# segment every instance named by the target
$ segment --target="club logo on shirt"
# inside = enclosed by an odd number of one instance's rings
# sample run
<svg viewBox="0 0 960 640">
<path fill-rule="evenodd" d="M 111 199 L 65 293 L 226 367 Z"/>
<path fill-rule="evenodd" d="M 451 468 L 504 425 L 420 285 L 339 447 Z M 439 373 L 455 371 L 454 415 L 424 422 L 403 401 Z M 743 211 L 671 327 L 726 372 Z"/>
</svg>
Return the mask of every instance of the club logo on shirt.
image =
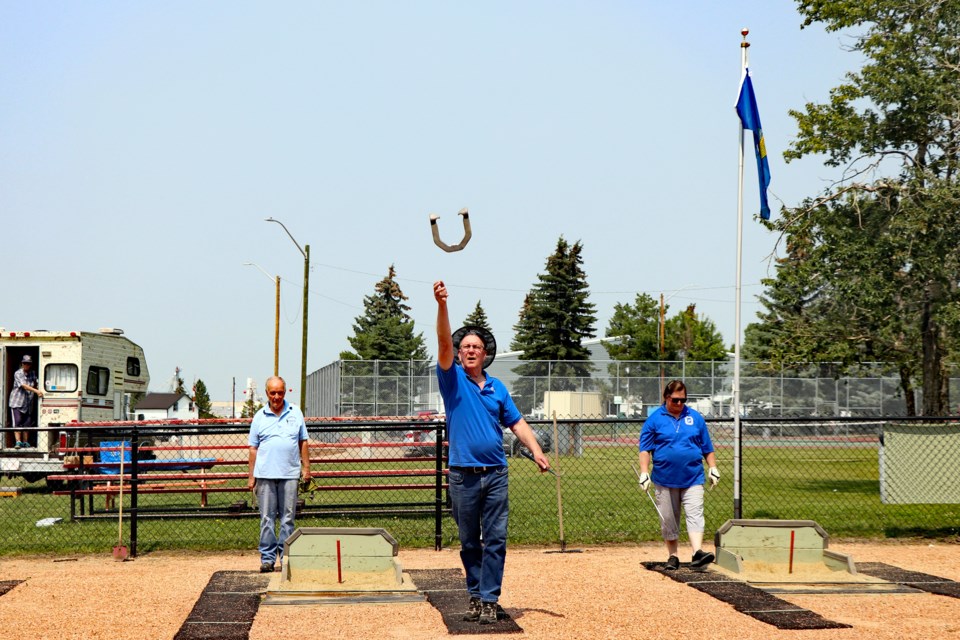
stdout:
<svg viewBox="0 0 960 640">
<path fill-rule="evenodd" d="M 687 426 L 692 426 L 694 423 L 693 417 L 689 415 L 685 417 L 684 422 Z"/>
</svg>

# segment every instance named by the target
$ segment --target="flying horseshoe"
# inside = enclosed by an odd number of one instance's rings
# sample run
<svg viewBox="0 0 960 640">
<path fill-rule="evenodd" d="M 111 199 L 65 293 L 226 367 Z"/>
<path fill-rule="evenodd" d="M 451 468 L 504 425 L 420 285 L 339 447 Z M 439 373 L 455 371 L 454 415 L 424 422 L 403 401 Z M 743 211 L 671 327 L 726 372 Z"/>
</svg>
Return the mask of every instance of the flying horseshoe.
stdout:
<svg viewBox="0 0 960 640">
<path fill-rule="evenodd" d="M 463 217 L 464 237 L 457 245 L 448 245 L 440 239 L 437 223 L 439 216 L 435 214 L 430 214 L 430 221 L 433 239 L 435 244 L 446 252 L 453 252 L 461 250 L 467 245 L 472 235 L 468 212 L 467 208 L 464 208 L 457 213 Z"/>
</svg>

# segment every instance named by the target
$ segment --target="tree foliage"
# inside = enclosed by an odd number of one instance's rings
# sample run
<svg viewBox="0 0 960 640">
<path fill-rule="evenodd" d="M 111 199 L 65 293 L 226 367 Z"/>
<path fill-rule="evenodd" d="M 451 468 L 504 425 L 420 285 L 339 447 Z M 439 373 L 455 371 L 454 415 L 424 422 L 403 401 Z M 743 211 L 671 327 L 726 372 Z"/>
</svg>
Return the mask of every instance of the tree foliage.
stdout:
<svg viewBox="0 0 960 640">
<path fill-rule="evenodd" d="M 464 320 L 464 326 L 470 325 L 480 327 L 491 331 L 491 329 L 487 315 L 480 302 L 479 299 L 474 309 Z"/>
<path fill-rule="evenodd" d="M 345 351 L 340 354 L 341 359 L 357 360 L 427 360 L 427 351 L 422 333 L 415 333 L 414 321 L 407 312 L 411 309 L 405 302 L 408 298 L 402 291 L 395 279 L 396 273 L 392 264 L 385 278 L 375 284 L 375 293 L 364 297 L 364 314 L 355 318 L 354 335 L 347 340 L 355 351 Z"/>
<path fill-rule="evenodd" d="M 242 406 L 240 418 L 252 418 L 264 405 L 255 401 L 253 397 L 248 397 Z"/>
<path fill-rule="evenodd" d="M 186 392 L 183 379 L 181 375 L 181 370 L 178 365 L 175 369 L 175 374 L 173 379 L 171 382 L 172 391 L 177 394 L 185 395 Z"/>
<path fill-rule="evenodd" d="M 201 379 L 197 379 L 193 387 L 194 394 L 192 399 L 198 411 L 198 417 L 202 419 L 213 418 L 215 417 L 211 410 L 212 407 L 210 397 L 205 384 Z"/>
<path fill-rule="evenodd" d="M 640 361 L 661 359 L 659 343 L 660 321 L 659 303 L 646 293 L 636 294 L 634 303 L 616 303 L 604 337 L 620 337 L 619 343 L 605 342 L 603 344 L 609 356 L 615 360 L 629 360 Z"/>
<path fill-rule="evenodd" d="M 701 361 L 725 360 L 727 351 L 714 322 L 705 316 L 696 314 L 695 304 L 690 305 L 672 317 L 665 319 L 663 323 L 663 351 L 660 346 L 660 304 L 647 293 L 637 294 L 633 304 L 617 303 L 606 330 L 606 337 L 620 337 L 619 342 L 603 342 L 609 356 L 615 360 L 647 361 L 652 360 L 677 360 L 681 359 Z M 669 310 L 669 306 L 664 306 L 664 313 Z"/>
<path fill-rule="evenodd" d="M 522 352 L 519 359 L 529 361 L 515 368 L 514 372 L 531 379 L 517 381 L 514 395 L 522 398 L 518 403 L 522 410 L 528 411 L 541 401 L 545 385 L 536 386 L 531 378 L 540 377 L 549 378 L 551 390 L 581 389 L 582 378 L 589 378 L 592 369 L 589 363 L 590 352 L 581 342 L 595 336 L 595 306 L 588 301 L 589 293 L 586 275 L 582 267 L 582 246 L 579 241 L 571 245 L 561 235 L 554 251 L 547 259 L 544 273 L 538 274 L 538 279 L 525 299 L 519 315 L 510 349 Z M 548 361 L 564 361 L 555 364 Z"/>
<path fill-rule="evenodd" d="M 682 359 L 694 361 L 706 361 L 727 360 L 727 350 L 714 322 L 702 314 L 698 316 L 696 312 L 696 304 L 690 304 L 682 311 L 664 322 L 664 336 L 665 352 L 677 359 Z"/>
<path fill-rule="evenodd" d="M 960 4 L 955 0 L 798 0 L 805 27 L 820 22 L 828 30 L 851 34 L 851 50 L 864 56 L 864 65 L 831 91 L 828 103 L 807 103 L 803 111 L 790 111 L 798 125 L 797 138 L 784 154 L 788 161 L 812 154 L 823 154 L 827 165 L 844 168 L 842 179 L 817 197 L 810 197 L 771 226 L 782 233 L 786 248 L 764 299 L 760 326 L 747 329 L 750 353 L 767 354 L 773 361 L 832 360 L 849 363 L 877 358 L 897 363 L 909 410 L 915 378 L 922 382 L 924 415 L 940 415 L 949 409 L 947 358 L 957 352 L 960 257 L 960 71 Z"/>
</svg>

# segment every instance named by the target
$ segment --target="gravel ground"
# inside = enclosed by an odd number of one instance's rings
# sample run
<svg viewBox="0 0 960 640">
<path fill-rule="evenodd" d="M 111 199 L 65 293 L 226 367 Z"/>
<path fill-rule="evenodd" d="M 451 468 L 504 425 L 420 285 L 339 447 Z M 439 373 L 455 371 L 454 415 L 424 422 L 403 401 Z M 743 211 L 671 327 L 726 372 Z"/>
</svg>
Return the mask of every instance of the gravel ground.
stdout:
<svg viewBox="0 0 960 640">
<path fill-rule="evenodd" d="M 661 544 L 580 548 L 583 553 L 555 554 L 540 548 L 510 548 L 501 604 L 511 613 L 525 633 L 511 636 L 535 639 L 626 638 L 769 639 L 815 640 L 960 638 L 960 599 L 926 594 L 867 596 L 835 595 L 782 596 L 786 600 L 836 621 L 852 625 L 852 629 L 784 632 L 733 610 L 731 606 L 640 566 L 642 562 L 666 559 Z M 228 553 L 155 552 L 124 563 L 114 561 L 108 550 L 101 555 L 22 557 L 0 560 L 0 581 L 25 581 L 0 598 L 0 636 L 6 640 L 65 639 L 170 639 L 177 633 L 214 571 L 258 569 L 256 551 Z M 366 640 L 373 638 L 433 639 L 448 636 L 439 613 L 427 603 L 378 605 L 260 606 L 250 633 L 251 640 L 330 638 Z M 831 541 L 831 549 L 849 554 L 858 562 L 879 562 L 960 581 L 960 544 Z M 404 569 L 443 569 L 460 567 L 456 549 L 437 552 L 430 550 L 400 550 L 400 561 Z"/>
</svg>

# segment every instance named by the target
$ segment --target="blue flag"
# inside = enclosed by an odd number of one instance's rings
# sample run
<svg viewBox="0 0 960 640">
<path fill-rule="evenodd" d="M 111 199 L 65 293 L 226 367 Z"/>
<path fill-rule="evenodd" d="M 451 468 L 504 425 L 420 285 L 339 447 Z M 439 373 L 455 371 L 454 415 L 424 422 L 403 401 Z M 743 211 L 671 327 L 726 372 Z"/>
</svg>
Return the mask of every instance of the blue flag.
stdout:
<svg viewBox="0 0 960 640">
<path fill-rule="evenodd" d="M 770 210 L 767 197 L 767 191 L 770 181 L 770 171 L 757 103 L 748 69 L 745 69 L 741 82 L 739 96 L 736 106 L 736 110 L 744 129 L 752 130 L 757 163 L 760 193 L 761 219 L 770 220 Z"/>
</svg>

